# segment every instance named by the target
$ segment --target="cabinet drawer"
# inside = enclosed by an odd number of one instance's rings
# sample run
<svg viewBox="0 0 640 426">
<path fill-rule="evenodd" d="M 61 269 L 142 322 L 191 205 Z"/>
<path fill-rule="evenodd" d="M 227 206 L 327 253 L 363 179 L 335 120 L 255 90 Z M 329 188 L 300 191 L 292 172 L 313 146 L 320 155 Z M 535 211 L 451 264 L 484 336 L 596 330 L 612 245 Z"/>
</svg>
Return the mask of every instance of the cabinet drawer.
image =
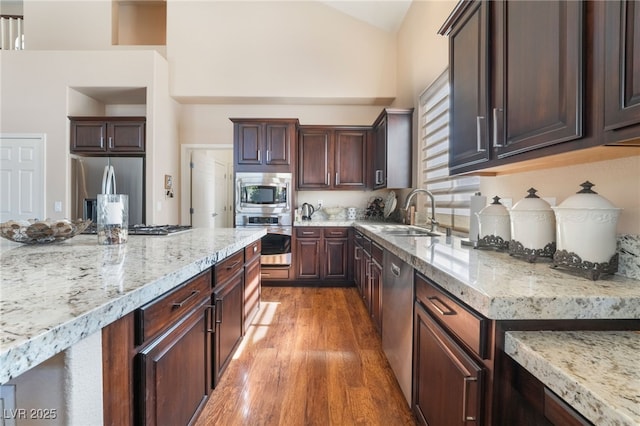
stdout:
<svg viewBox="0 0 640 426">
<path fill-rule="evenodd" d="M 476 313 L 446 293 L 422 275 L 416 273 L 415 278 L 415 288 L 416 298 L 435 319 L 450 331 L 463 343 L 478 355 L 484 359 L 487 354 L 487 332 L 489 324 L 489 320 Z"/>
<path fill-rule="evenodd" d="M 348 237 L 348 233 L 349 229 L 347 228 L 327 228 L 325 229 L 324 230 L 324 237 L 327 238 L 344 238 Z"/>
<path fill-rule="evenodd" d="M 245 263 L 249 263 L 254 259 L 260 257 L 261 251 L 261 240 L 257 240 L 251 244 L 246 247 L 245 248 Z"/>
<path fill-rule="evenodd" d="M 372 242 L 371 239 L 367 238 L 368 237 L 363 237 L 362 244 L 364 250 L 367 254 L 371 254 L 371 246 Z"/>
<path fill-rule="evenodd" d="M 303 227 L 305 228 L 300 228 L 296 229 L 296 236 L 299 238 L 320 238 L 322 230 L 319 228 Z"/>
<path fill-rule="evenodd" d="M 356 231 L 355 233 L 354 231 L 354 240 L 355 244 L 361 247 L 362 247 L 364 238 L 362 234 L 360 232 Z"/>
<path fill-rule="evenodd" d="M 194 307 L 210 296 L 211 290 L 211 271 L 209 270 L 183 284 L 178 288 L 143 306 L 136 311 L 136 343 L 140 344 L 152 337 L 169 326 L 174 322 L 181 318 Z"/>
<path fill-rule="evenodd" d="M 214 266 L 215 276 L 215 281 L 214 288 L 224 283 L 228 279 L 235 275 L 244 265 L 244 250 L 240 250 Z"/>
<path fill-rule="evenodd" d="M 290 272 L 289 268 L 283 268 L 279 269 L 273 268 L 261 268 L 261 278 L 264 280 L 288 280 L 290 276 Z"/>
</svg>

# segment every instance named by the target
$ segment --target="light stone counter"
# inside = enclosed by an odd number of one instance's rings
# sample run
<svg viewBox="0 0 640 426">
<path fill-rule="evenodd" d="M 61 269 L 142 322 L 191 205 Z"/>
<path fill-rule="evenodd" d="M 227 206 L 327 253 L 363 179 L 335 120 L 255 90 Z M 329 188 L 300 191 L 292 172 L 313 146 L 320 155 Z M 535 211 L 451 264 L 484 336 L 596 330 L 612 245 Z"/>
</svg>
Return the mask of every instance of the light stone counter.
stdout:
<svg viewBox="0 0 640 426">
<path fill-rule="evenodd" d="M 130 236 L 127 244 L 116 246 L 98 246 L 96 235 L 80 235 L 64 242 L 45 245 L 23 245 L 3 240 L 0 244 L 0 384 L 6 382 L 83 339 L 208 268 L 240 249 L 266 235 L 266 229 L 197 229 L 169 236 Z"/>
<path fill-rule="evenodd" d="M 617 425 L 640 425 L 640 335 L 639 331 L 578 331 L 570 332 L 548 331 L 527 331 L 525 332 L 507 332 L 505 339 L 505 352 L 530 372 L 546 386 L 593 423 L 600 426 Z"/>
<path fill-rule="evenodd" d="M 355 222 L 355 228 L 412 266 L 417 270 L 487 318 L 498 320 L 523 319 L 640 319 L 640 281 L 618 275 L 610 275 L 595 281 L 573 275 L 563 271 L 550 268 L 548 259 L 534 264 L 512 257 L 508 253 L 475 249 L 462 245 L 459 237 L 420 237 L 392 236 L 385 233 L 383 229 L 401 225 Z M 640 267 L 637 259 L 636 268 Z"/>
</svg>

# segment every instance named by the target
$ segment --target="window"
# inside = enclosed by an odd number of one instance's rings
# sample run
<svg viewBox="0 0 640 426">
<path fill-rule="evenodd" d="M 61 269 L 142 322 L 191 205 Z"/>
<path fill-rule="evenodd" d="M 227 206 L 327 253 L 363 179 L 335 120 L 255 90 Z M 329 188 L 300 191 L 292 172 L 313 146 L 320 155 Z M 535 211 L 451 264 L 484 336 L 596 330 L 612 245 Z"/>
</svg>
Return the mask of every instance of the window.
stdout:
<svg viewBox="0 0 640 426">
<path fill-rule="evenodd" d="M 449 176 L 449 99 L 450 89 L 448 68 L 420 95 L 419 114 L 419 132 L 420 148 L 419 181 L 421 187 L 430 190 L 434 195 L 436 206 L 436 218 L 441 227 L 450 227 L 455 230 L 468 232 L 470 211 L 469 206 L 470 196 L 479 191 L 481 179 L 477 176 Z M 430 209 L 429 203 L 426 199 L 419 210 L 426 211 Z"/>
</svg>

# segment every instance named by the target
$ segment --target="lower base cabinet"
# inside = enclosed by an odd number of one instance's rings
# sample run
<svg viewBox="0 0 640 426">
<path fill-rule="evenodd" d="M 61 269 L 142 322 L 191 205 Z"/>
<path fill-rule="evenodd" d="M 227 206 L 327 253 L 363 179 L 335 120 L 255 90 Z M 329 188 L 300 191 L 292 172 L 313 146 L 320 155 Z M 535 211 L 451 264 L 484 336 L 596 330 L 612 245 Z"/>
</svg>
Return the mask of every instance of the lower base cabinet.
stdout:
<svg viewBox="0 0 640 426">
<path fill-rule="evenodd" d="M 414 340 L 414 388 L 413 392 L 414 412 L 423 425 L 482 425 L 483 390 L 483 367 L 470 357 L 431 317 L 419 302 L 415 302 Z"/>
<path fill-rule="evenodd" d="M 139 384 L 139 388 L 137 392 L 139 412 L 139 424 L 150 425 L 186 425 L 193 422 L 205 402 L 210 390 L 210 350 L 209 315 L 210 310 L 207 299 L 200 306 L 179 323 L 139 352 L 136 360 Z"/>
<path fill-rule="evenodd" d="M 223 373 L 232 357 L 233 353 L 241 341 L 244 334 L 244 327 L 243 323 L 244 315 L 244 270 L 240 269 L 237 273 L 222 285 L 216 287 L 214 291 L 215 313 L 214 320 L 215 324 L 214 361 L 213 381 L 215 387 L 221 379 Z"/>
</svg>

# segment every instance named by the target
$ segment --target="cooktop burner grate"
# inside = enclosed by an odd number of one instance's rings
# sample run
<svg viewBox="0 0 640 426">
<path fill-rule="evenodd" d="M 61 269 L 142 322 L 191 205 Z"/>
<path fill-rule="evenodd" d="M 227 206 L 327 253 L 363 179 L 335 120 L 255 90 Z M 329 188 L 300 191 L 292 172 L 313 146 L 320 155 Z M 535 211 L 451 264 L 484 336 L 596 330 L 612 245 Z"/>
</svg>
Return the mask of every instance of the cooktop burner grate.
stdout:
<svg viewBox="0 0 640 426">
<path fill-rule="evenodd" d="M 128 231 L 129 235 L 169 235 L 187 231 L 193 228 L 188 225 L 151 225 L 139 224 L 129 226 Z M 92 224 L 82 233 L 89 234 L 97 234 L 96 224 Z"/>
</svg>

